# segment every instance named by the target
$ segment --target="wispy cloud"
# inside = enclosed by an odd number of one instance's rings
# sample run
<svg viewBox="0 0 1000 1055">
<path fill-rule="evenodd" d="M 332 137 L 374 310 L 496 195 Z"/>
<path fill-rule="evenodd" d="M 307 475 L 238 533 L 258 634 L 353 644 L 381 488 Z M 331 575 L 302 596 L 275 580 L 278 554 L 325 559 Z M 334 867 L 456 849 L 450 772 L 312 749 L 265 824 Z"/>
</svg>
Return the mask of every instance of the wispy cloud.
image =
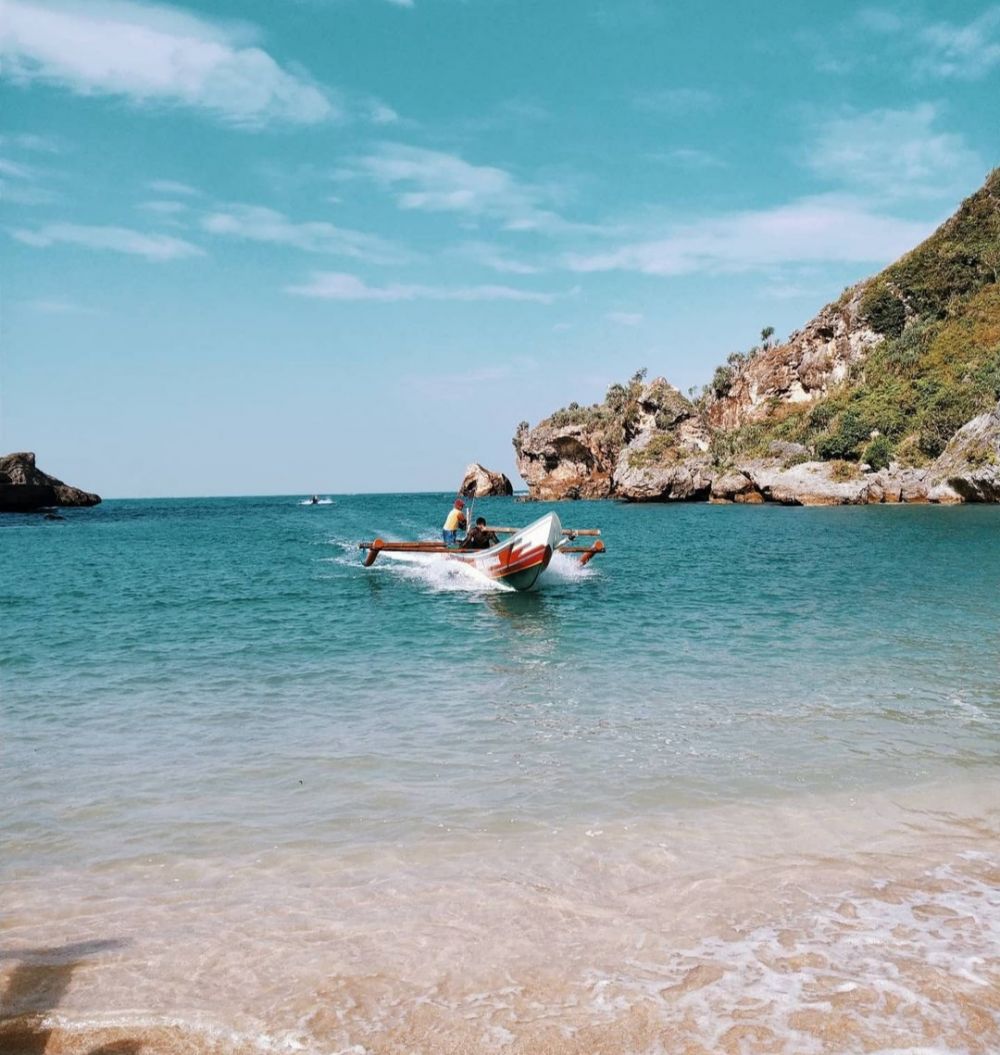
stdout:
<svg viewBox="0 0 1000 1055">
<path fill-rule="evenodd" d="M 806 154 L 806 163 L 815 173 L 883 200 L 949 197 L 968 189 L 986 172 L 986 163 L 968 147 L 960 134 L 938 130 L 936 124 L 940 113 L 935 106 L 925 103 L 908 110 L 883 109 L 837 117 L 822 127 Z"/>
<path fill-rule="evenodd" d="M 184 196 L 184 197 L 200 195 L 197 188 L 185 183 L 167 179 L 156 179 L 158 180 L 149 181 L 146 185 L 148 189 L 158 194 Z"/>
<path fill-rule="evenodd" d="M 896 62 L 910 74 L 921 78 L 975 80 L 983 78 L 1000 64 L 1000 5 L 992 5 L 973 20 L 964 24 L 945 21 L 930 21 L 909 9 L 903 16 L 897 10 L 876 7 L 864 9 L 851 21 L 850 46 L 857 51 L 857 28 L 880 39 L 877 55 L 868 55 L 869 61 Z M 855 56 L 838 60 L 836 72 L 847 71 L 853 67 Z"/>
<path fill-rule="evenodd" d="M 460 255 L 500 273 L 527 275 L 540 273 L 544 268 L 510 255 L 496 246 L 481 242 L 471 242 L 461 246 L 455 252 Z"/>
<path fill-rule="evenodd" d="M 484 366 L 465 371 L 437 374 L 420 373 L 406 379 L 406 383 L 412 386 L 425 396 L 440 399 L 453 399 L 468 396 L 483 390 L 484 386 L 496 386 L 516 381 L 521 382 L 526 374 L 538 370 L 538 362 L 530 357 L 519 357 L 512 362 Z"/>
<path fill-rule="evenodd" d="M 137 208 L 159 215 L 170 217 L 175 217 L 188 211 L 190 207 L 187 203 L 173 200 L 149 200 L 138 204 Z"/>
<path fill-rule="evenodd" d="M 306 252 L 336 255 L 383 264 L 399 263 L 411 258 L 412 254 L 388 241 L 370 234 L 337 226 L 325 221 L 293 222 L 278 211 L 265 207 L 246 205 L 231 205 L 224 209 L 208 214 L 201 219 L 201 227 L 209 233 L 244 240 L 292 247 Z"/>
<path fill-rule="evenodd" d="M 11 161 L 6 159 L 0 158 L 0 177 L 2 177 L 25 180 L 34 178 L 36 174 L 31 167 L 18 162 Z"/>
<path fill-rule="evenodd" d="M 631 327 L 638 326 L 643 320 L 644 316 L 640 313 L 630 312 L 614 311 L 606 314 L 607 319 L 619 325 Z"/>
<path fill-rule="evenodd" d="M 725 167 L 725 163 L 716 155 L 707 151 L 695 148 L 676 148 L 670 150 L 654 152 L 648 156 L 655 161 L 675 167 L 696 170 Z"/>
<path fill-rule="evenodd" d="M 283 68 L 266 52 L 251 42 L 245 28 L 224 27 L 174 8 L 142 4 L 128 0 L 72 0 L 55 7 L 31 0 L 5 0 L 0 40 L 4 76 L 18 83 L 37 81 L 62 86 L 78 94 L 123 96 L 137 103 L 179 105 L 201 109 L 235 125 L 253 127 L 272 121 L 312 124 L 335 116 L 336 110 L 326 92 L 300 72 Z"/>
<path fill-rule="evenodd" d="M 380 185 L 395 191 L 397 204 L 401 209 L 464 214 L 470 217 L 495 220 L 510 230 L 568 230 L 576 227 L 546 207 L 555 195 L 554 188 L 522 182 L 504 169 L 495 166 L 472 164 L 457 155 L 395 143 L 384 143 L 373 152 L 357 160 L 357 167 Z M 340 178 L 351 178 L 352 169 L 338 173 Z"/>
<path fill-rule="evenodd" d="M 110 226 L 89 226 L 57 223 L 45 226 L 37 230 L 19 229 L 12 232 L 13 237 L 22 243 L 43 249 L 58 244 L 75 245 L 96 250 L 103 250 L 139 256 L 151 261 L 161 262 L 205 255 L 204 251 L 197 246 L 182 239 L 160 234 L 150 234 L 126 228 Z"/>
<path fill-rule="evenodd" d="M 13 147 L 22 150 L 50 154 L 57 154 L 61 152 L 61 146 L 54 138 L 32 133 L 19 133 L 8 135 L 0 136 L 0 148 Z"/>
<path fill-rule="evenodd" d="M 947 78 L 978 79 L 984 76 L 1000 63 L 1000 6 L 994 6 L 965 26 L 946 22 L 937 22 L 925 26 L 920 35 L 927 49 L 920 66 L 927 74 Z"/>
<path fill-rule="evenodd" d="M 370 286 L 355 275 L 337 272 L 315 272 L 306 284 L 286 287 L 286 291 L 299 296 L 342 301 L 373 301 L 390 302 L 424 300 L 469 302 L 480 301 L 521 301 L 548 304 L 556 300 L 556 294 L 534 292 L 501 285 L 482 285 L 463 287 L 438 287 L 415 284 L 403 284 L 395 283 L 383 286 Z"/>
<path fill-rule="evenodd" d="M 860 200 L 831 195 L 802 199 L 774 208 L 709 216 L 695 223 L 675 225 L 658 238 L 631 242 L 610 251 L 567 256 L 566 262 L 571 269 L 583 272 L 622 270 L 658 275 L 674 275 L 701 272 L 733 272 L 769 269 L 782 265 L 807 262 L 878 263 L 893 259 L 928 235 L 932 226 L 878 214 Z"/>
</svg>

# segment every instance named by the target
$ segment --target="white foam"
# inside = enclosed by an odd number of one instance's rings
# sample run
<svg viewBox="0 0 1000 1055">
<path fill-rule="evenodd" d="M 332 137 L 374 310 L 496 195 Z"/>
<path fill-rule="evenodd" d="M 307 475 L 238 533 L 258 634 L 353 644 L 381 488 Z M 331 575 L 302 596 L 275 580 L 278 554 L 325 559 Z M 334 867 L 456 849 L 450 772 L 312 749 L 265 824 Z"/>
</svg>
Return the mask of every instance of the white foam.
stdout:
<svg viewBox="0 0 1000 1055">
<path fill-rule="evenodd" d="M 302 506 L 331 505 L 335 503 L 331 498 L 327 497 L 314 502 L 310 499 L 300 501 L 298 504 Z"/>
<path fill-rule="evenodd" d="M 438 592 L 514 592 L 513 587 L 492 579 L 479 571 L 475 567 L 456 560 L 451 560 L 440 554 L 428 554 L 383 552 L 371 570 L 381 568 L 404 579 L 421 583 Z"/>
</svg>

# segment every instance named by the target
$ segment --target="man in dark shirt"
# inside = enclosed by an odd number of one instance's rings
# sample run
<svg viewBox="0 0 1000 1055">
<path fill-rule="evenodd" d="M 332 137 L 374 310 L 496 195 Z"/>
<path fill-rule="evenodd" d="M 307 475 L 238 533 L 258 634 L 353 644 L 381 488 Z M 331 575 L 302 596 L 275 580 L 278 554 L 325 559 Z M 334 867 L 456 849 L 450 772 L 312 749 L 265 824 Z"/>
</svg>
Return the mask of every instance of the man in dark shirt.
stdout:
<svg viewBox="0 0 1000 1055">
<path fill-rule="evenodd" d="M 486 521 L 484 517 L 478 517 L 462 544 L 463 548 L 480 549 L 486 549 L 498 543 L 498 538 L 496 534 L 486 530 Z"/>
</svg>

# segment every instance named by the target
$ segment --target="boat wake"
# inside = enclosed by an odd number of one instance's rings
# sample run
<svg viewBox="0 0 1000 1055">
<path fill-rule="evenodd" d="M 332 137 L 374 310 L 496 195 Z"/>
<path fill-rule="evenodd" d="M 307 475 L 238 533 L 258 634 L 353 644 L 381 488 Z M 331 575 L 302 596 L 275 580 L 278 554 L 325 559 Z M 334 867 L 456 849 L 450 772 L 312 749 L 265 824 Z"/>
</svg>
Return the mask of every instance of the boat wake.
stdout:
<svg viewBox="0 0 1000 1055">
<path fill-rule="evenodd" d="M 438 554 L 390 553 L 383 554 L 382 568 L 400 578 L 421 583 L 430 587 L 437 592 L 469 592 L 512 593 L 516 592 L 513 587 L 490 578 L 472 566 L 454 560 L 444 559 Z"/>
<path fill-rule="evenodd" d="M 315 502 L 310 499 L 302 500 L 298 504 L 302 506 L 311 506 L 318 505 L 322 506 L 335 504 L 331 498 L 322 498 Z"/>
</svg>

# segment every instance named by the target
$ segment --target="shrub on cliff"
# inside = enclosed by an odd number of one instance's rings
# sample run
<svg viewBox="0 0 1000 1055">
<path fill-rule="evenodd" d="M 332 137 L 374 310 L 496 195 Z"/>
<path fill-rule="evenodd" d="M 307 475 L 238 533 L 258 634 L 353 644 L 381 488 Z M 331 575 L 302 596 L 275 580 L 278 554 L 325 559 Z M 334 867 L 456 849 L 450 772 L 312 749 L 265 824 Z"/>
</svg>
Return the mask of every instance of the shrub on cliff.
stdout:
<svg viewBox="0 0 1000 1055">
<path fill-rule="evenodd" d="M 866 447 L 862 455 L 862 460 L 871 466 L 875 470 L 886 469 L 892 460 L 893 446 L 890 440 L 885 435 L 878 435 Z"/>
</svg>

